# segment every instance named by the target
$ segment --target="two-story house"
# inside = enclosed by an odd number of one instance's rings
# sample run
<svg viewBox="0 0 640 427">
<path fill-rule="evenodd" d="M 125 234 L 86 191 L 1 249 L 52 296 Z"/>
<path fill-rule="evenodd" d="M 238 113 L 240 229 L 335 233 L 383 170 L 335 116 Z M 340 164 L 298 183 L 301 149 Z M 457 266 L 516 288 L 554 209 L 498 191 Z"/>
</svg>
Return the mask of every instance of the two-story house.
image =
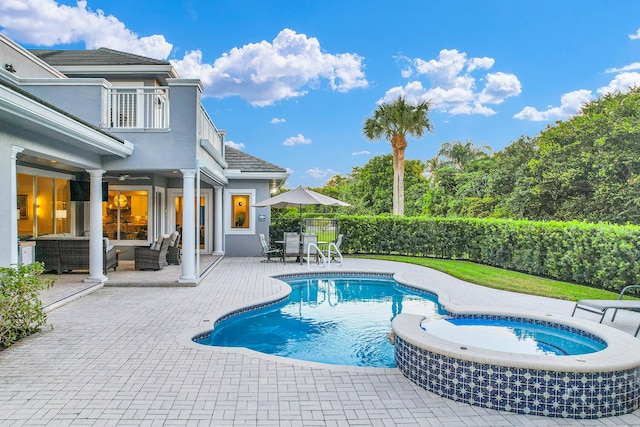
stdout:
<svg viewBox="0 0 640 427">
<path fill-rule="evenodd" d="M 124 249 L 148 245 L 161 235 L 177 229 L 182 235 L 182 282 L 197 282 L 195 265 L 198 252 L 240 256 L 258 256 L 260 252 L 257 233 L 268 234 L 269 210 L 254 208 L 252 203 L 269 197 L 288 177 L 287 170 L 224 145 L 226 132 L 218 129 L 202 105 L 202 83 L 196 79 L 181 79 L 170 63 L 108 49 L 88 50 L 27 50 L 0 33 L 0 197 L 8 201 L 0 207 L 0 234 L 10 238 L 0 240 L 0 265 L 6 266 L 18 262 L 18 239 L 51 234 L 89 235 L 91 263 L 88 281 L 105 281 L 102 269 L 102 236 L 108 237 L 111 244 Z"/>
</svg>

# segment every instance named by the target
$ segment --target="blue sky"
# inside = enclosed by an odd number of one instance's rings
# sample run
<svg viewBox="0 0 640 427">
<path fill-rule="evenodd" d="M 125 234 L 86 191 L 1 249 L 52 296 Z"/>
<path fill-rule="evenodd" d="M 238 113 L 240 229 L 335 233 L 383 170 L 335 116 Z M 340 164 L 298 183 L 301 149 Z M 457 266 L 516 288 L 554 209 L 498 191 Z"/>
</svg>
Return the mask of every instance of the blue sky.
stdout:
<svg viewBox="0 0 640 427">
<path fill-rule="evenodd" d="M 431 117 L 435 132 L 417 140 L 410 139 L 405 158 L 426 160 L 434 156 L 443 142 L 470 140 L 500 150 L 522 135 L 535 136 L 548 125 L 577 113 L 581 105 L 610 91 L 626 91 L 631 84 L 640 83 L 640 1 L 564 0 L 509 1 L 495 0 L 458 1 L 396 0 L 339 1 L 139 0 L 0 0 L 0 31 L 27 48 L 88 49 L 107 47 L 171 61 L 182 77 L 199 78 L 204 82 L 204 104 L 217 127 L 227 131 L 227 143 L 292 171 L 286 187 L 301 185 L 320 187 L 335 173 L 347 174 L 376 155 L 391 153 L 388 141 L 368 142 L 362 135 L 362 125 L 380 103 L 403 95 L 409 100 L 431 100 Z"/>
</svg>

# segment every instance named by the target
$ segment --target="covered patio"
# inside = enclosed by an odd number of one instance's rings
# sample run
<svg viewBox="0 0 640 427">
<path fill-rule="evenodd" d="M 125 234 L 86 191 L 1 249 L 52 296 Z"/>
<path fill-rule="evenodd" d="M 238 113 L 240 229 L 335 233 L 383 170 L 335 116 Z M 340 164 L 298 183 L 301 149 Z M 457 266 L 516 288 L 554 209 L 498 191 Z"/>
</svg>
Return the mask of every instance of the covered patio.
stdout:
<svg viewBox="0 0 640 427">
<path fill-rule="evenodd" d="M 109 270 L 107 274 L 107 281 L 99 284 L 85 282 L 88 272 L 84 271 L 68 272 L 60 275 L 53 273 L 44 274 L 43 277 L 54 280 L 54 286 L 40 293 L 40 297 L 46 311 L 50 311 L 106 286 L 111 287 L 190 287 L 197 286 L 196 282 L 183 283 L 179 281 L 182 270 L 180 265 L 169 265 L 160 270 L 135 270 L 134 260 L 120 260 L 116 271 Z M 203 279 L 223 257 L 219 255 L 206 254 L 200 256 L 199 271 L 199 281 Z"/>
</svg>

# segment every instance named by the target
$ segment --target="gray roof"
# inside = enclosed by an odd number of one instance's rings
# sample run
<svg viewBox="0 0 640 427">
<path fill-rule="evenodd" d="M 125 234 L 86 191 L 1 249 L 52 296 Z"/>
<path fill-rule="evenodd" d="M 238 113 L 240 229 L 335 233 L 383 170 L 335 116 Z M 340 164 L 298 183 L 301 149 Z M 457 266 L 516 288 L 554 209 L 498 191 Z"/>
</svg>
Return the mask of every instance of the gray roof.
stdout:
<svg viewBox="0 0 640 427">
<path fill-rule="evenodd" d="M 225 159 L 227 162 L 229 169 L 235 169 L 244 172 L 263 172 L 286 173 L 286 169 L 275 165 L 271 163 L 248 154 L 228 146 L 225 146 Z"/>
<path fill-rule="evenodd" d="M 167 61 L 154 59 L 125 52 L 104 48 L 100 48 L 96 50 L 45 50 L 33 49 L 29 51 L 52 66 L 104 65 L 172 65 Z"/>
</svg>

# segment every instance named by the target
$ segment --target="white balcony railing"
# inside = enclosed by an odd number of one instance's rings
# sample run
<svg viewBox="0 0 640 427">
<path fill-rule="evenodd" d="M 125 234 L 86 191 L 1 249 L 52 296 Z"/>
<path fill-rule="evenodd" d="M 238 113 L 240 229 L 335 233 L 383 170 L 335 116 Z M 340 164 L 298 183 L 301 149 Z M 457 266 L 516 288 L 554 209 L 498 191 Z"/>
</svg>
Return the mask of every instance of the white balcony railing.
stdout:
<svg viewBox="0 0 640 427">
<path fill-rule="evenodd" d="M 119 87 L 110 89 L 108 110 L 110 113 L 109 122 L 111 128 L 138 129 L 169 129 L 169 88 L 163 87 L 141 87 L 129 88 Z"/>
<path fill-rule="evenodd" d="M 200 140 L 207 140 L 213 147 L 215 151 L 220 154 L 222 153 L 222 144 L 223 138 L 218 130 L 213 123 L 205 109 L 201 105 L 200 112 L 201 110 L 200 125 Z"/>
</svg>

